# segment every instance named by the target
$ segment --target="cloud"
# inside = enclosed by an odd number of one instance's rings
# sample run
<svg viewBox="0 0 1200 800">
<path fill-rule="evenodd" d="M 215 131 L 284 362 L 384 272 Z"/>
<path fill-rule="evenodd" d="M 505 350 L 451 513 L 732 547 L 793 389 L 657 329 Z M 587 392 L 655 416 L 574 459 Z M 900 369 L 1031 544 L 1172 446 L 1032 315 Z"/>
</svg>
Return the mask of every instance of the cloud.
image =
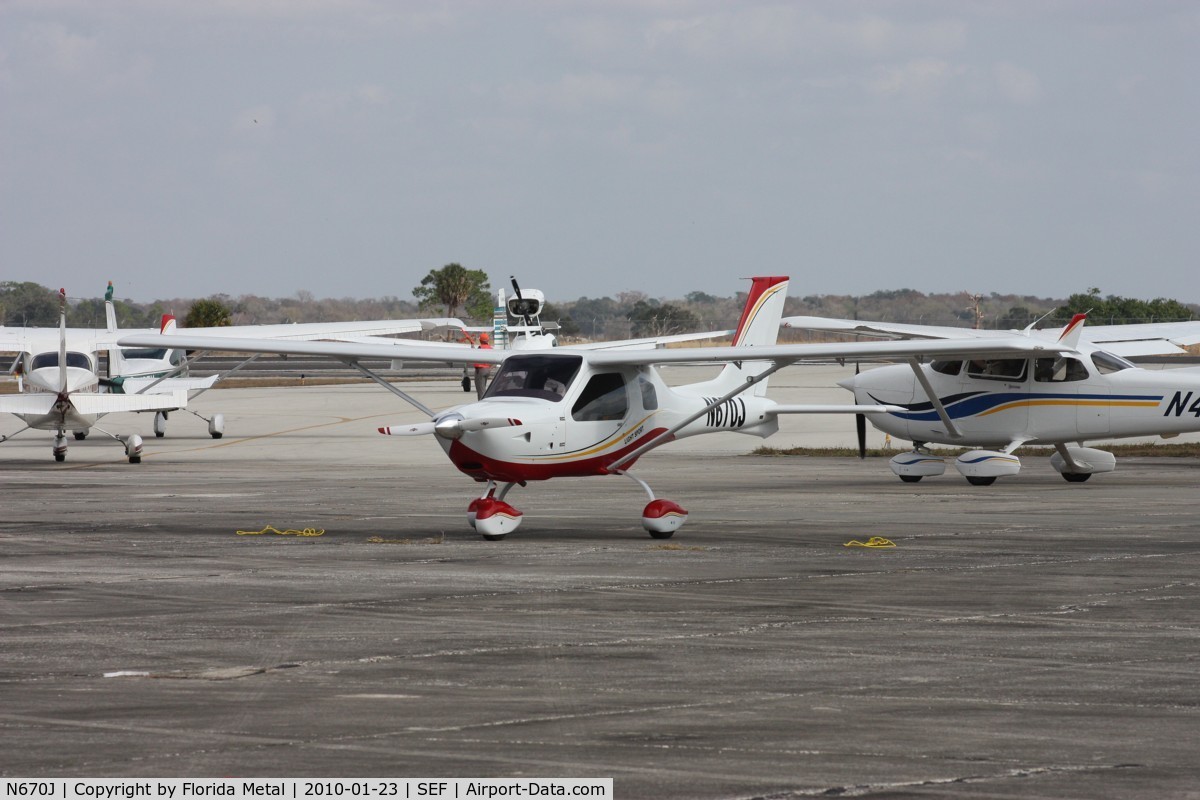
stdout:
<svg viewBox="0 0 1200 800">
<path fill-rule="evenodd" d="M 1022 105 L 1031 104 L 1039 100 L 1042 94 L 1041 82 L 1037 75 L 1031 71 L 1007 62 L 1001 62 L 993 65 L 993 75 L 1000 93 L 1007 99 L 1014 103 Z"/>
<path fill-rule="evenodd" d="M 35 23 L 26 28 L 22 37 L 23 42 L 60 72 L 71 74 L 81 73 L 94 63 L 100 50 L 97 39 L 69 31 L 65 26 L 57 23 Z"/>
<path fill-rule="evenodd" d="M 719 58 L 795 59 L 804 57 L 838 55 L 870 58 L 918 53 L 947 53 L 961 50 L 966 44 L 967 25 L 960 20 L 898 21 L 875 15 L 861 15 L 849 18 L 830 18 L 798 5 L 744 6 L 706 15 L 654 19 L 645 25 L 643 35 L 649 47 L 677 49 L 698 57 Z"/>
<path fill-rule="evenodd" d="M 648 79 L 635 75 L 614 75 L 594 72 L 567 74 L 554 81 L 541 83 L 529 82 L 507 84 L 499 90 L 500 97 L 510 105 L 528 107 L 548 107 L 559 111 L 582 113 L 598 110 L 628 107 L 659 114 L 671 114 L 682 108 L 687 102 L 687 92 L 675 81 L 668 78 Z"/>
<path fill-rule="evenodd" d="M 866 89 L 875 94 L 885 96 L 905 96 L 920 99 L 929 99 L 942 94 L 953 79 L 964 74 L 967 69 L 939 59 L 923 58 L 912 60 L 904 64 L 877 68 L 866 82 Z"/>
</svg>

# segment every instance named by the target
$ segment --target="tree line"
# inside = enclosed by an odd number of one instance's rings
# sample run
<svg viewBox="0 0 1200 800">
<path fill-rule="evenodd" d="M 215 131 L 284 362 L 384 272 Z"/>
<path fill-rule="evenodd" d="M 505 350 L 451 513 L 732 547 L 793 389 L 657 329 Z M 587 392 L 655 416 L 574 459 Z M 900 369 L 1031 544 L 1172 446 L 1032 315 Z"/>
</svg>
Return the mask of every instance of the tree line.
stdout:
<svg viewBox="0 0 1200 800">
<path fill-rule="evenodd" d="M 1040 328 L 1065 324 L 1075 313 L 1088 312 L 1092 324 L 1117 324 L 1193 320 L 1200 317 L 1200 305 L 1164 298 L 1147 300 L 1102 294 L 1100 288 L 1092 287 L 1064 299 L 993 293 L 948 292 L 928 294 L 909 289 L 877 291 L 866 295 L 815 295 L 787 297 L 784 315 L 805 315 L 904 323 L 1020 330 L 1038 319 Z M 163 313 L 175 314 L 184 327 L 237 324 L 262 324 L 413 317 L 423 314 L 465 318 L 478 322 L 490 321 L 495 296 L 486 273 L 454 263 L 430 271 L 412 291 L 412 300 L 398 297 L 319 299 L 304 290 L 286 298 L 220 294 L 198 299 L 177 298 L 143 303 L 114 299 L 120 327 L 156 327 Z M 638 291 L 623 291 L 611 296 L 565 299 L 546 305 L 542 319 L 560 323 L 562 336 L 601 340 L 734 328 L 746 298 L 744 291 L 725 298 L 694 290 L 679 298 L 655 298 Z M 0 325 L 53 327 L 58 321 L 57 293 L 35 282 L 0 282 Z M 74 327 L 105 327 L 105 315 L 102 297 L 70 299 L 69 324 Z"/>
</svg>

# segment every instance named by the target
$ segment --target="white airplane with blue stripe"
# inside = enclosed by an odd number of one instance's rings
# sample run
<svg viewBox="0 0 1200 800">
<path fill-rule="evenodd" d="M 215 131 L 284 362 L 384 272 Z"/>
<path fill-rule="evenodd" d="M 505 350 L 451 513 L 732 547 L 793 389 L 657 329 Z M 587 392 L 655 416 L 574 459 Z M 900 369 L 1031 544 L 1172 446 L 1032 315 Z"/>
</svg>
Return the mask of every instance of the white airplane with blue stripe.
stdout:
<svg viewBox="0 0 1200 800">
<path fill-rule="evenodd" d="M 906 365 L 891 365 L 867 370 L 839 384 L 854 393 L 856 402 L 895 405 L 900 409 L 871 416 L 872 425 L 893 437 L 913 442 L 913 450 L 891 459 L 891 470 L 906 483 L 944 474 L 947 460 L 925 447 L 931 443 L 975 448 L 952 460 L 955 468 L 972 484 L 985 485 L 1020 472 L 1022 462 L 1013 452 L 1022 445 L 1052 445 L 1056 451 L 1049 462 L 1070 483 L 1116 469 L 1115 455 L 1085 443 L 1125 437 L 1159 436 L 1166 438 L 1200 430 L 1200 369 L 1146 370 L 1130 362 L 1126 357 L 1183 353 L 1186 346 L 1200 342 L 1200 322 L 1084 327 L 1085 315 L 1078 315 L 1061 331 L 993 331 L 790 316 L 781 321 L 784 328 L 866 335 L 892 339 L 972 341 L 981 345 L 1018 336 L 1059 345 L 1059 352 L 1040 355 L 938 358 L 924 364 L 911 357 Z M 860 418 L 860 442 L 865 433 L 865 422 Z"/>
</svg>

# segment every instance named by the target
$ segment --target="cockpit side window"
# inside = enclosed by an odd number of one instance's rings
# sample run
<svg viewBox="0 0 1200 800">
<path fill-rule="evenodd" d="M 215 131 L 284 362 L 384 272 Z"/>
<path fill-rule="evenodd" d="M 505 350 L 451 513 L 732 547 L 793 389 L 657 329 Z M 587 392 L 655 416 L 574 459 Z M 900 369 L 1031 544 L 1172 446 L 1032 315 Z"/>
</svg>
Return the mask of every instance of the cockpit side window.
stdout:
<svg viewBox="0 0 1200 800">
<path fill-rule="evenodd" d="M 629 404 L 625 378 L 619 373 L 601 373 L 592 376 L 572 408 L 572 418 L 578 421 L 602 421 L 623 419 L 628 411 Z"/>
<path fill-rule="evenodd" d="M 642 406 L 644 410 L 650 411 L 658 409 L 658 404 L 657 393 L 654 385 L 648 378 L 643 375 L 639 375 L 638 382 L 642 400 Z"/>
<path fill-rule="evenodd" d="M 167 354 L 166 348 L 124 348 L 121 352 L 124 359 L 134 359 L 163 360 Z"/>
<path fill-rule="evenodd" d="M 1089 376 L 1086 366 L 1078 359 L 1067 357 L 1058 358 L 1053 357 L 1035 359 L 1034 366 L 1034 376 L 1036 382 L 1068 382 L 1086 380 Z"/>
<path fill-rule="evenodd" d="M 1101 351 L 1097 351 L 1092 354 L 1092 361 L 1100 374 L 1109 374 L 1133 367 L 1133 364 L 1113 354 Z"/>
<path fill-rule="evenodd" d="M 935 372 L 951 376 L 958 375 L 961 370 L 963 361 L 933 360 L 930 365 L 931 369 Z"/>
<path fill-rule="evenodd" d="M 1025 380 L 1027 359 L 975 359 L 968 362 L 967 373 L 971 378 L 1015 382 L 1019 382 Z"/>
<path fill-rule="evenodd" d="M 498 373 L 486 392 L 485 397 L 517 396 L 538 398 L 556 402 L 561 401 L 578 372 L 583 359 L 578 356 L 529 355 L 512 357 L 503 362 Z"/>
</svg>

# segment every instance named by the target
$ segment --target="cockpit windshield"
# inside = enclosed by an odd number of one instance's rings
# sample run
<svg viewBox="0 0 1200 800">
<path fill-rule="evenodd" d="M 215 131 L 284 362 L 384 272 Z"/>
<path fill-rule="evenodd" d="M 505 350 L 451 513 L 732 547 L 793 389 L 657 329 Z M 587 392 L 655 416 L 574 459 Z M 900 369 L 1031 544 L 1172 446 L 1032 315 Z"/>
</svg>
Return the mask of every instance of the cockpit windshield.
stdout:
<svg viewBox="0 0 1200 800">
<path fill-rule="evenodd" d="M 539 355 L 523 355 L 512 357 L 504 361 L 485 394 L 486 398 L 511 396 L 539 398 L 556 402 L 561 400 L 579 371 L 582 361 L 581 356 Z"/>
<path fill-rule="evenodd" d="M 59 366 L 59 354 L 56 350 L 37 354 L 31 361 L 30 368 L 32 370 Z M 90 358 L 85 353 L 68 351 L 66 355 L 66 366 L 90 370 L 92 366 Z"/>
</svg>

